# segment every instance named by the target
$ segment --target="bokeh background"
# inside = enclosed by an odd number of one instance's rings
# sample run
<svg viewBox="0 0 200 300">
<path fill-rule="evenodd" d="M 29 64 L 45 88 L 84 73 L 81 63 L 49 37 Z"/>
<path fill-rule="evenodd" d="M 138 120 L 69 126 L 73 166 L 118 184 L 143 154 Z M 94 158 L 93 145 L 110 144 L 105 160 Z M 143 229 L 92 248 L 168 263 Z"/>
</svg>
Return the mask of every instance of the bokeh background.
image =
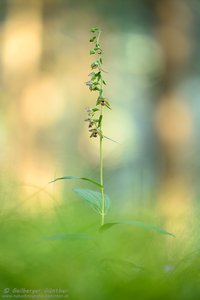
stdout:
<svg viewBox="0 0 200 300">
<path fill-rule="evenodd" d="M 175 0 L 163 1 L 109 1 L 28 0 L 0 0 L 0 34 L 1 38 L 0 57 L 1 70 L 0 93 L 1 112 L 0 125 L 0 161 L 2 181 L 13 180 L 24 186 L 23 191 L 31 194 L 35 189 L 45 187 L 52 178 L 65 175 L 83 175 L 98 178 L 98 143 L 88 137 L 87 127 L 84 122 L 85 114 L 84 107 L 93 105 L 95 98 L 94 93 L 90 93 L 84 84 L 90 71 L 89 41 L 90 35 L 89 30 L 93 25 L 102 28 L 102 46 L 104 50 L 104 66 L 107 71 L 106 77 L 108 84 L 106 88 L 106 95 L 111 101 L 112 111 L 105 115 L 105 134 L 120 143 L 116 144 L 105 140 L 104 149 L 106 188 L 121 208 L 157 204 L 164 213 L 183 213 L 192 207 L 199 194 L 199 124 L 200 120 L 199 83 L 200 70 L 199 51 L 199 33 L 200 5 L 198 0 L 184 1 Z M 53 191 L 59 195 L 67 192 L 69 186 L 59 183 Z M 48 201 L 37 200 L 37 209 L 48 206 Z"/>
<path fill-rule="evenodd" d="M 0 197 L 1 249 L 0 262 L 1 288 L 14 287 L 22 288 L 55 287 L 69 288 L 73 299 L 133 299 L 133 295 L 138 299 L 199 299 L 199 233 L 200 124 L 200 0 L 100 0 L 0 0 Z M 90 44 L 90 28 L 96 26 L 102 29 L 101 40 L 106 81 L 105 96 L 109 98 L 113 109 L 105 114 L 105 135 L 119 143 L 104 140 L 104 162 L 105 188 L 112 201 L 112 211 L 106 220 L 139 219 L 166 228 L 177 235 L 177 239 L 158 237 L 146 232 L 130 229 L 113 231 L 104 238 L 99 237 L 95 240 L 79 233 L 90 233 L 98 228 L 99 218 L 71 191 L 74 186 L 89 187 L 86 183 L 70 181 L 48 184 L 52 179 L 66 175 L 84 176 L 98 180 L 99 157 L 98 140 L 88 138 L 85 107 L 94 105 L 97 96 L 85 86 L 93 57 L 89 56 Z"/>
</svg>

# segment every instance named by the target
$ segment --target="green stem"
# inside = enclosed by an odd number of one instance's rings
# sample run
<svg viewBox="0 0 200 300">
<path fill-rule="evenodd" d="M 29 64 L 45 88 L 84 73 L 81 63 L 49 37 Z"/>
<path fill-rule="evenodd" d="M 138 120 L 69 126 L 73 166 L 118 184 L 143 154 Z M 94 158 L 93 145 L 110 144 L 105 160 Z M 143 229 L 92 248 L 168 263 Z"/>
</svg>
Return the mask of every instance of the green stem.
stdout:
<svg viewBox="0 0 200 300">
<path fill-rule="evenodd" d="M 101 223 L 102 227 L 104 225 L 105 215 L 105 199 L 104 194 L 103 177 L 103 136 L 101 133 L 100 136 L 100 183 L 102 187 L 99 189 L 101 190 L 102 202 L 101 219 Z M 101 114 L 103 119 L 103 108 L 101 105 L 100 116 Z M 101 124 L 100 127 L 100 133 L 102 132 L 102 126 Z M 100 123 L 102 124 L 102 122 Z"/>
</svg>

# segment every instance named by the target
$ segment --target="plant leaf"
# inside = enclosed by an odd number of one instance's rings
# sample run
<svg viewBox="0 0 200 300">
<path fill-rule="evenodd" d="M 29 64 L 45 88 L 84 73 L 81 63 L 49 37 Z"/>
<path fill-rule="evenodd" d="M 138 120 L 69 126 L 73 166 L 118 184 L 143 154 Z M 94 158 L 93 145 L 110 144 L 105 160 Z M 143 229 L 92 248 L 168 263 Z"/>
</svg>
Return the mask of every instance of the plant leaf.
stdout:
<svg viewBox="0 0 200 300">
<path fill-rule="evenodd" d="M 97 27 L 92 27 L 90 31 L 91 32 L 93 33 L 99 30 Z"/>
<path fill-rule="evenodd" d="M 98 129 L 101 125 L 102 120 L 103 116 L 101 114 L 98 121 L 98 127 L 97 125 Z"/>
<path fill-rule="evenodd" d="M 114 226 L 114 225 L 118 225 L 122 224 L 127 225 L 133 225 L 135 226 L 144 228 L 152 230 L 161 234 L 169 235 L 175 237 L 175 235 L 169 232 L 164 229 L 151 224 L 148 224 L 141 221 L 123 221 L 119 222 L 115 222 L 107 223 L 100 227 L 100 231 L 104 231 Z"/>
<path fill-rule="evenodd" d="M 109 104 L 107 103 L 105 103 L 105 106 L 109 109 L 111 110 L 111 108 Z"/>
<path fill-rule="evenodd" d="M 92 111 L 95 112 L 100 110 L 97 108 L 93 108 Z"/>
<path fill-rule="evenodd" d="M 90 51 L 90 55 L 95 54 L 96 53 L 94 49 L 91 49 Z"/>
<path fill-rule="evenodd" d="M 84 200 L 93 208 L 96 212 L 101 213 L 102 205 L 102 197 L 101 193 L 93 190 L 78 188 L 74 188 L 73 190 Z M 111 202 L 109 196 L 105 194 L 104 196 L 105 202 L 105 212 L 106 214 L 109 210 L 111 205 Z"/>
<path fill-rule="evenodd" d="M 120 143 L 104 135 L 103 136 L 103 137 L 109 140 L 118 144 L 120 144 Z"/>
<path fill-rule="evenodd" d="M 63 176 L 65 177 L 60 177 L 53 180 L 48 183 L 52 183 L 59 180 L 72 179 L 78 179 L 88 181 L 98 186 L 98 187 L 102 187 L 102 185 L 97 182 L 92 180 L 88 178 L 75 176 Z"/>
</svg>

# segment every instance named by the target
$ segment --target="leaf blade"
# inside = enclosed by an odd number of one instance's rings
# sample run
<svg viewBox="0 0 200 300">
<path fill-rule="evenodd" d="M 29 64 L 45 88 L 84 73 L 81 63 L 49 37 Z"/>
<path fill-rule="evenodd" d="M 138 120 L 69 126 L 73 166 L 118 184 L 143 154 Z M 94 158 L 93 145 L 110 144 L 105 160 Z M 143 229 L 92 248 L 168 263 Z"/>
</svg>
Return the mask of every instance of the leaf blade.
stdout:
<svg viewBox="0 0 200 300">
<path fill-rule="evenodd" d="M 99 30 L 97 27 L 93 27 L 90 29 L 91 30 L 89 31 L 93 33 Z"/>
<path fill-rule="evenodd" d="M 101 114 L 99 118 L 97 127 L 99 128 L 101 126 L 103 115 Z"/>
<path fill-rule="evenodd" d="M 103 137 L 115 143 L 120 144 L 120 143 L 104 135 L 103 136 Z"/>
<path fill-rule="evenodd" d="M 93 190 L 78 188 L 74 188 L 73 190 L 84 200 L 98 213 L 101 213 L 102 205 L 102 198 L 101 193 Z M 105 194 L 104 196 L 105 202 L 105 212 L 106 214 L 109 210 L 111 206 L 111 201 L 108 195 Z"/>
<path fill-rule="evenodd" d="M 99 187 L 103 187 L 102 185 L 95 181 L 91 179 L 85 177 L 73 176 L 62 176 L 64 177 L 60 177 L 53 180 L 48 183 L 52 183 L 59 180 L 72 179 L 77 179 L 87 181 L 96 185 Z"/>
<path fill-rule="evenodd" d="M 132 221 L 128 221 L 114 222 L 107 223 L 100 227 L 100 231 L 104 231 L 116 225 L 133 225 L 137 227 L 140 227 L 152 230 L 161 234 L 168 235 L 175 237 L 175 235 L 174 234 L 169 232 L 164 229 L 159 227 L 152 224 L 145 223 L 141 221 L 137 221 L 136 220 Z"/>
</svg>

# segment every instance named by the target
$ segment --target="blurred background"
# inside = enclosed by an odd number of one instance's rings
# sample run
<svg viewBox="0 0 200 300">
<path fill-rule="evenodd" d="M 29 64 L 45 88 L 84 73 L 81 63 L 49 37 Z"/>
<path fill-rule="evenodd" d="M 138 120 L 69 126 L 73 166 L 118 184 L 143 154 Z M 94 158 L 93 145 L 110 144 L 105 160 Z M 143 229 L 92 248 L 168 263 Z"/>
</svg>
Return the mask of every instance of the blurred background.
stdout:
<svg viewBox="0 0 200 300">
<path fill-rule="evenodd" d="M 98 180 L 98 142 L 94 139 L 90 139 L 87 130 L 85 107 L 94 105 L 96 98 L 85 86 L 93 57 L 89 56 L 89 29 L 94 26 L 101 28 L 103 32 L 101 39 L 107 83 L 105 94 L 110 100 L 113 109 L 105 115 L 105 135 L 119 142 L 119 144 L 104 140 L 104 154 L 106 190 L 113 200 L 114 206 L 122 210 L 156 206 L 163 213 L 170 216 L 184 213 L 192 210 L 199 194 L 200 161 L 199 157 L 200 93 L 200 61 L 199 57 L 200 45 L 199 30 L 200 26 L 200 2 L 196 0 L 130 0 L 123 1 L 57 0 L 1 0 L 0 5 L 0 145 L 0 162 L 2 190 L 6 181 L 20 186 L 21 195 L 30 196 L 41 188 L 45 188 L 59 199 L 63 196 L 68 199 L 73 182 L 72 181 L 49 186 L 48 182 L 54 178 L 65 175 L 83 175 Z M 51 203 L 51 199 L 44 201 L 43 196 L 39 197 L 33 201 L 27 201 L 30 210 L 47 208 Z"/>
</svg>

